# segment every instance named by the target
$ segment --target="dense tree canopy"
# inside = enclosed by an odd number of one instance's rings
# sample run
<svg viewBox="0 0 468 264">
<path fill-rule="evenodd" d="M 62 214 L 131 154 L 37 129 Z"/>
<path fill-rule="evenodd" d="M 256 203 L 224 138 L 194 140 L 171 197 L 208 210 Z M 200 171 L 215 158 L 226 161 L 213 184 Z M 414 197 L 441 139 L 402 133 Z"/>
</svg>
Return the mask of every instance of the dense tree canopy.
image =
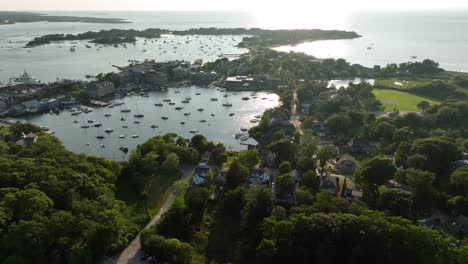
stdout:
<svg viewBox="0 0 468 264">
<path fill-rule="evenodd" d="M 77 155 L 65 149 L 57 139 L 41 133 L 39 129 L 32 126 L 17 125 L 10 127 L 13 139 L 20 132 L 38 131 L 40 137 L 36 143 L 28 147 L 2 143 L 3 154 L 0 158 L 0 236 L 0 262 L 11 263 L 87 263 L 98 262 L 103 256 L 113 254 L 127 245 L 139 228 L 129 220 L 128 214 L 129 210 L 123 202 L 116 199 L 114 194 L 116 181 L 121 169 L 120 164 L 100 158 Z"/>
</svg>

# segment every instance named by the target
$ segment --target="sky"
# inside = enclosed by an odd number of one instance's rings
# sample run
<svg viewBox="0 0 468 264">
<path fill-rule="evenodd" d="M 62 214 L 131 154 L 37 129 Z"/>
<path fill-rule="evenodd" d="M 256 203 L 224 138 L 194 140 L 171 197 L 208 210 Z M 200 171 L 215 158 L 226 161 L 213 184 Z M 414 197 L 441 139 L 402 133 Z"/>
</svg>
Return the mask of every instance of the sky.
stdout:
<svg viewBox="0 0 468 264">
<path fill-rule="evenodd" d="M 291 11 L 298 12 L 321 11 L 333 11 L 338 9 L 342 12 L 347 11 L 388 10 L 417 10 L 462 9 L 468 9 L 468 0 L 289 0 L 285 1 L 271 0 L 233 0 L 229 1 L 223 0 L 177 0 L 173 1 L 163 0 L 0 0 L 0 10 L 27 10 L 36 11 L 46 10 L 50 11 L 61 10 L 107 10 L 111 11 L 118 10 L 224 10 L 258 12 L 280 12 Z"/>
</svg>

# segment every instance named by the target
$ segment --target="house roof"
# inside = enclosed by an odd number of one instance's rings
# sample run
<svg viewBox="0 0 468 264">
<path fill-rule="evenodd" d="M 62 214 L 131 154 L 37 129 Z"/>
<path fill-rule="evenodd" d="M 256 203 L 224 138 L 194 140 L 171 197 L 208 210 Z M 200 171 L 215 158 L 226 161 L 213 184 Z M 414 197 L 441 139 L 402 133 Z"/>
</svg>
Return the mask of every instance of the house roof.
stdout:
<svg viewBox="0 0 468 264">
<path fill-rule="evenodd" d="M 320 179 L 320 188 L 327 189 L 329 189 L 338 190 L 339 188 L 338 184 L 336 180 L 337 178 L 333 176 L 321 176 Z"/>
<path fill-rule="evenodd" d="M 36 138 L 39 136 L 31 132 L 30 134 L 29 132 L 29 134 L 24 137 L 26 138 Z"/>
<path fill-rule="evenodd" d="M 344 156 L 343 154 L 337 162 L 337 164 L 338 164 L 345 161 L 349 161 L 355 163 L 356 163 L 356 161 L 354 157 L 348 154 L 344 154 Z"/>
</svg>

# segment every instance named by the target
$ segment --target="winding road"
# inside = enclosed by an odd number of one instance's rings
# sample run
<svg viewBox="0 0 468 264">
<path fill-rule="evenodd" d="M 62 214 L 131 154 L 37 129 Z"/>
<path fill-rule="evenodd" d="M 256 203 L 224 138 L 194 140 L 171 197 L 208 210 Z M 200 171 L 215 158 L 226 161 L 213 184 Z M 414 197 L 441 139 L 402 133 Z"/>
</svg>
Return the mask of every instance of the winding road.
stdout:
<svg viewBox="0 0 468 264">
<path fill-rule="evenodd" d="M 141 249 L 140 238 L 140 233 L 135 238 L 127 247 L 127 248 L 118 255 L 111 258 L 104 260 L 103 264 L 133 264 L 148 263 L 141 258 L 145 255 Z M 166 200 L 158 212 L 145 227 L 147 228 L 154 225 L 158 223 L 162 216 L 170 207 L 173 203 L 176 196 L 172 192 Z M 183 174 L 182 176 L 182 180 L 186 180 L 193 173 L 194 167 L 189 165 L 181 165 L 180 168 Z"/>
</svg>

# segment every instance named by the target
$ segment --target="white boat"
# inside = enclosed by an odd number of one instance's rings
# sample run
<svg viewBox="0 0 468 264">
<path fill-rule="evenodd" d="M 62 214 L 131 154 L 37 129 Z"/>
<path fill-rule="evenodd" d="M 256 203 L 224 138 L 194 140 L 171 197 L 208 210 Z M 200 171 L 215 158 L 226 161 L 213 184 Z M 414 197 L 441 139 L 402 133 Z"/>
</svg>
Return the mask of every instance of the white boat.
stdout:
<svg viewBox="0 0 468 264">
<path fill-rule="evenodd" d="M 132 135 L 132 138 L 139 138 L 139 136 L 137 135 Z"/>
<path fill-rule="evenodd" d="M 120 138 L 122 139 L 126 137 L 126 135 L 119 135 L 119 139 Z"/>
<path fill-rule="evenodd" d="M 112 133 L 114 130 L 110 128 L 108 128 L 104 131 L 107 133 Z"/>
<path fill-rule="evenodd" d="M 197 129 L 193 129 L 188 132 L 190 133 L 198 133 L 198 130 Z"/>
</svg>

